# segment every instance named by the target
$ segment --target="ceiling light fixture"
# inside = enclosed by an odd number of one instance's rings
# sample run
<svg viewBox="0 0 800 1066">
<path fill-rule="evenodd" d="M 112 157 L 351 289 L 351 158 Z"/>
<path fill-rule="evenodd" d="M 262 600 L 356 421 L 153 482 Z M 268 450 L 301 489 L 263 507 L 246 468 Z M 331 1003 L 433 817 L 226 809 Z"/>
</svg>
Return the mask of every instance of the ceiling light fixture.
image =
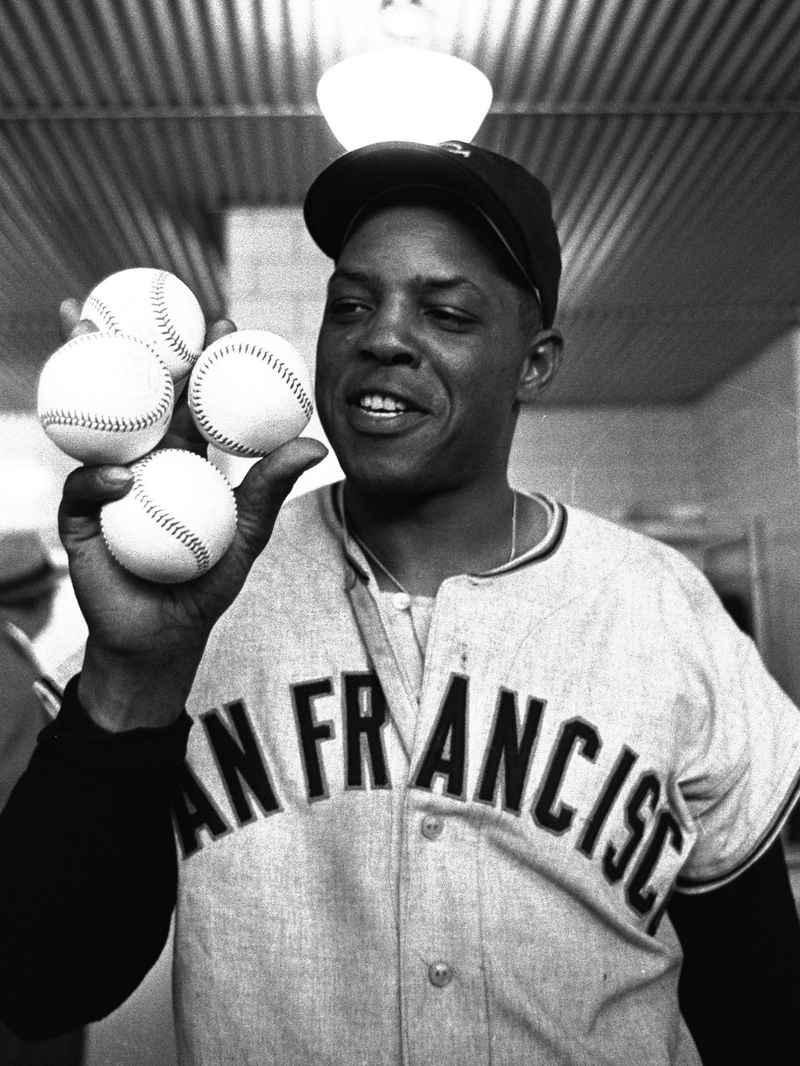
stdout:
<svg viewBox="0 0 800 1066">
<path fill-rule="evenodd" d="M 432 144 L 454 139 L 471 142 L 491 105 L 492 89 L 487 77 L 472 65 L 451 55 L 403 44 L 358 55 L 344 60 L 324 73 L 317 87 L 317 98 L 322 112 L 335 136 L 348 151 L 381 140 L 405 140 Z M 427 17 L 419 0 L 382 0 L 384 28 L 395 37 L 418 39 L 427 27 Z"/>
<path fill-rule="evenodd" d="M 428 29 L 428 15 L 422 5 L 421 0 L 381 0 L 381 22 L 386 32 L 395 37 L 408 40 L 413 39 L 419 42 L 422 37 Z"/>
</svg>

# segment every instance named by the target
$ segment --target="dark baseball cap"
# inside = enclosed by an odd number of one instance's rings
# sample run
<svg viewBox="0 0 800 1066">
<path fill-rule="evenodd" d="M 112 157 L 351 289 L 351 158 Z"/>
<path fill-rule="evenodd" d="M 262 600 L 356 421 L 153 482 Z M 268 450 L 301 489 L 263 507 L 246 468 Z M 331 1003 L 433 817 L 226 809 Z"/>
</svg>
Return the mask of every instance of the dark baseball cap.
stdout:
<svg viewBox="0 0 800 1066">
<path fill-rule="evenodd" d="M 515 160 L 460 140 L 434 145 L 391 141 L 372 144 L 352 151 L 336 159 L 313 182 L 304 201 L 304 218 L 310 235 L 325 254 L 337 260 L 356 218 L 374 199 L 399 188 L 426 186 L 453 192 L 469 202 L 488 221 L 539 298 L 546 329 L 552 325 L 556 311 L 561 270 L 560 247 L 547 188 Z"/>
</svg>

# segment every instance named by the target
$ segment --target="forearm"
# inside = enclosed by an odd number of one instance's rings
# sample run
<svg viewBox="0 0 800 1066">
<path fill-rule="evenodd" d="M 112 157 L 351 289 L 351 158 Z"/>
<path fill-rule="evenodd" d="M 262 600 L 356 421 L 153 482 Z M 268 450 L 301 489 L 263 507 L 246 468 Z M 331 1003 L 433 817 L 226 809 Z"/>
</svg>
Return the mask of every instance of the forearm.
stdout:
<svg viewBox="0 0 800 1066">
<path fill-rule="evenodd" d="M 165 650 L 160 657 L 152 652 L 144 656 L 114 654 L 97 646 L 90 636 L 87 643 L 83 667 L 78 684 L 78 698 L 87 715 L 100 727 L 114 733 L 140 728 L 157 729 L 169 726 L 179 718 L 187 701 L 205 645 L 199 641 L 196 649 L 181 649 L 180 653 Z"/>
<path fill-rule="evenodd" d="M 77 681 L 69 684 L 60 716 L 42 732 L 37 749 L 0 818 L 0 1016 L 21 1035 L 51 1036 L 105 1016 L 128 997 L 157 959 L 166 940 L 176 894 L 177 864 L 170 806 L 183 757 L 190 722 L 185 715 L 170 728 L 109 734 L 95 726 L 84 714 L 76 697 Z"/>
</svg>

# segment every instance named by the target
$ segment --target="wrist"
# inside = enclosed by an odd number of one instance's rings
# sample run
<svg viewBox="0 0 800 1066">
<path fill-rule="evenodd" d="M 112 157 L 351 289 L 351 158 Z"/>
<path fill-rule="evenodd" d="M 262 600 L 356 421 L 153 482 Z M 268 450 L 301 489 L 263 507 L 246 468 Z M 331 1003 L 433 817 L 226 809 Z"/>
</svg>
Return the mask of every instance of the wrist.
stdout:
<svg viewBox="0 0 800 1066">
<path fill-rule="evenodd" d="M 164 652 L 155 662 L 153 656 L 121 655 L 96 646 L 90 637 L 87 643 L 85 656 L 78 687 L 78 697 L 86 713 L 96 724 L 109 731 L 118 732 L 141 728 L 160 728 L 175 723 L 185 706 L 202 656 L 202 648 L 190 651 Z"/>
</svg>

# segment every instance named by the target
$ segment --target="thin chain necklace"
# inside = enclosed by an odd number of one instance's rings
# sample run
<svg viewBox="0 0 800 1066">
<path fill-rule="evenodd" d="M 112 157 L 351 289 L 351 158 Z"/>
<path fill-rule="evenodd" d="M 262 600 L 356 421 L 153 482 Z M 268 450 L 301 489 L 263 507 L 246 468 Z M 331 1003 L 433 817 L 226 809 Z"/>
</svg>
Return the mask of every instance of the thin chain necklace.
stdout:
<svg viewBox="0 0 800 1066">
<path fill-rule="evenodd" d="M 401 592 L 410 597 L 410 594 L 398 579 L 391 572 L 374 552 L 351 530 L 350 533 L 365 553 L 379 568 L 383 573 L 397 588 Z M 511 545 L 510 552 L 506 565 L 512 562 L 516 555 L 517 529 L 517 493 L 512 491 Z"/>
</svg>

